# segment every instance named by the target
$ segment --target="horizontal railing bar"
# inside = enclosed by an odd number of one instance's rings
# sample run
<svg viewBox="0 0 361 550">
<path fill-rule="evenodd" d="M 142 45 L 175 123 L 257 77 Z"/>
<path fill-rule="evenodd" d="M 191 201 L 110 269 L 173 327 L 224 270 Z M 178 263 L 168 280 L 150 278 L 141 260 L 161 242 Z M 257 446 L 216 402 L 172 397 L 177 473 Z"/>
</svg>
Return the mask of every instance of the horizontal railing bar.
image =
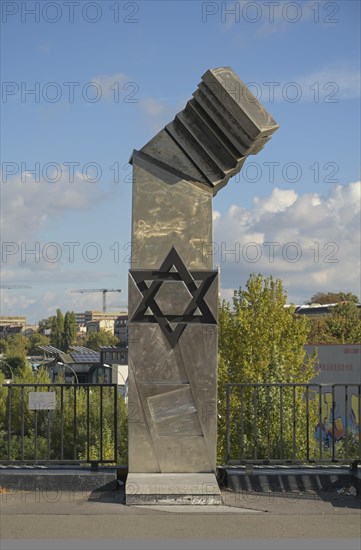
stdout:
<svg viewBox="0 0 361 550">
<path fill-rule="evenodd" d="M 75 383 L 77 384 L 69 383 L 13 383 L 5 384 L 7 383 L 1 385 L 1 387 L 50 387 L 66 387 L 81 386 L 90 387 L 100 387 L 104 386 L 109 387 L 117 387 L 117 384 L 111 383 Z"/>
<path fill-rule="evenodd" d="M 96 462 L 100 464 L 103 463 L 108 463 L 113 464 L 116 462 L 113 460 L 104 460 L 96 459 L 87 461 L 87 460 L 83 461 L 77 460 L 63 460 L 49 459 L 51 460 L 41 459 L 35 460 L 29 459 L 23 460 L 17 459 L 12 460 L 0 460 L 0 464 L 3 465 L 16 463 L 17 464 L 55 464 L 63 465 L 66 464 L 87 464 L 92 462 Z"/>
<path fill-rule="evenodd" d="M 275 460 L 277 459 L 265 460 L 260 459 L 252 460 L 253 459 L 245 460 L 237 460 L 233 459 L 226 463 L 229 466 L 242 466 L 242 464 L 265 464 L 263 465 L 272 464 L 283 464 L 292 465 L 294 464 L 307 466 L 308 465 L 316 466 L 316 468 L 318 464 L 329 464 L 330 466 L 333 464 L 348 464 L 360 461 L 358 461 L 351 457 L 352 458 L 346 458 L 331 460 L 326 459 L 318 460 L 311 460 L 307 461 L 297 460 Z"/>
<path fill-rule="evenodd" d="M 323 383 L 319 384 L 315 383 L 227 383 L 226 386 L 235 387 L 265 387 L 263 388 L 272 387 L 311 387 L 309 386 L 318 387 L 337 387 L 354 386 L 359 387 L 361 384 L 357 383 L 348 383 L 347 384 L 339 383 Z"/>
</svg>

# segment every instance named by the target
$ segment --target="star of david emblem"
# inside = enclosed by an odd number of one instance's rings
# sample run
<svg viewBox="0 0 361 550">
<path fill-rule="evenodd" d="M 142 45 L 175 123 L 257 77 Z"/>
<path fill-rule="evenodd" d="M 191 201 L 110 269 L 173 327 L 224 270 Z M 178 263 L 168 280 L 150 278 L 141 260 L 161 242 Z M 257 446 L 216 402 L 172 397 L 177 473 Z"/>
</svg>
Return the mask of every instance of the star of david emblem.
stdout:
<svg viewBox="0 0 361 550">
<path fill-rule="evenodd" d="M 218 271 L 189 271 L 173 246 L 159 270 L 130 270 L 130 274 L 143 297 L 141 302 L 129 321 L 139 323 L 157 323 L 173 349 L 188 324 L 200 323 L 209 324 L 218 324 L 204 298 L 217 275 Z M 163 284 L 170 281 L 177 281 L 184 284 L 189 293 L 190 301 L 182 314 L 172 314 L 164 313 L 157 302 L 157 296 Z"/>
</svg>

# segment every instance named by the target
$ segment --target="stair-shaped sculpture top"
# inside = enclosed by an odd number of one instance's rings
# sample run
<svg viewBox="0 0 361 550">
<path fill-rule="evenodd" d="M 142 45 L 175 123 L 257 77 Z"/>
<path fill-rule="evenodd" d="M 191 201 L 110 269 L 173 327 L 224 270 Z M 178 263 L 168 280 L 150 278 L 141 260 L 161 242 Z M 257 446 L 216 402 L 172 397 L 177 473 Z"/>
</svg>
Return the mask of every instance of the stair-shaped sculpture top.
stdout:
<svg viewBox="0 0 361 550">
<path fill-rule="evenodd" d="M 186 105 L 185 109 L 176 115 L 175 119 L 170 123 L 142 148 L 140 152 L 146 155 L 193 180 L 208 186 L 214 195 L 241 169 L 248 155 L 257 154 L 279 126 L 272 117 L 230 67 L 210 69 L 202 76 L 202 80 L 192 98 Z"/>
</svg>

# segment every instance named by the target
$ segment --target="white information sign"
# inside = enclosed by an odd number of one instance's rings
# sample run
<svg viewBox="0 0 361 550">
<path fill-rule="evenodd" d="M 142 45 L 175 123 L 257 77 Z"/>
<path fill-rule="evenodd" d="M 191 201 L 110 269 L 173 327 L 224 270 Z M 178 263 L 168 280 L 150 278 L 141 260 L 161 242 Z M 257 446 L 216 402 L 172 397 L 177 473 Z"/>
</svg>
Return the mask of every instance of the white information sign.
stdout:
<svg viewBox="0 0 361 550">
<path fill-rule="evenodd" d="M 56 406 L 56 392 L 29 392 L 29 410 L 55 410 Z"/>
</svg>

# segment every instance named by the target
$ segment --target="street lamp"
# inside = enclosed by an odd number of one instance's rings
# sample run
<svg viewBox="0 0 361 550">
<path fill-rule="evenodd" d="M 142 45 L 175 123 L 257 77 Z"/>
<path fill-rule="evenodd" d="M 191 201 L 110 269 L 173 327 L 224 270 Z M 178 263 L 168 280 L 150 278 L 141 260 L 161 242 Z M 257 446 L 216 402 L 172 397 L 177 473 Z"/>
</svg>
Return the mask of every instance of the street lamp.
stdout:
<svg viewBox="0 0 361 550">
<path fill-rule="evenodd" d="M 77 385 L 78 384 L 79 384 L 78 376 L 77 375 L 74 369 L 69 365 L 62 362 L 57 361 L 57 364 L 59 364 L 70 369 L 73 373 L 75 377 Z"/>
<path fill-rule="evenodd" d="M 9 370 L 11 374 L 11 381 L 15 380 L 14 379 L 14 375 L 12 369 L 8 363 L 2 359 L 1 358 L 1 362 L 5 364 Z"/>
<path fill-rule="evenodd" d="M 34 382 L 38 381 L 37 380 L 38 371 L 43 367 L 46 365 L 45 358 L 39 363 L 31 363 L 31 365 L 34 377 Z"/>
<path fill-rule="evenodd" d="M 103 366 L 108 368 L 116 370 L 117 372 L 121 377 L 124 383 L 125 392 L 124 397 L 128 396 L 127 395 L 128 386 L 126 380 L 125 380 L 123 375 L 116 366 L 114 366 L 107 364 L 103 363 Z"/>
</svg>

